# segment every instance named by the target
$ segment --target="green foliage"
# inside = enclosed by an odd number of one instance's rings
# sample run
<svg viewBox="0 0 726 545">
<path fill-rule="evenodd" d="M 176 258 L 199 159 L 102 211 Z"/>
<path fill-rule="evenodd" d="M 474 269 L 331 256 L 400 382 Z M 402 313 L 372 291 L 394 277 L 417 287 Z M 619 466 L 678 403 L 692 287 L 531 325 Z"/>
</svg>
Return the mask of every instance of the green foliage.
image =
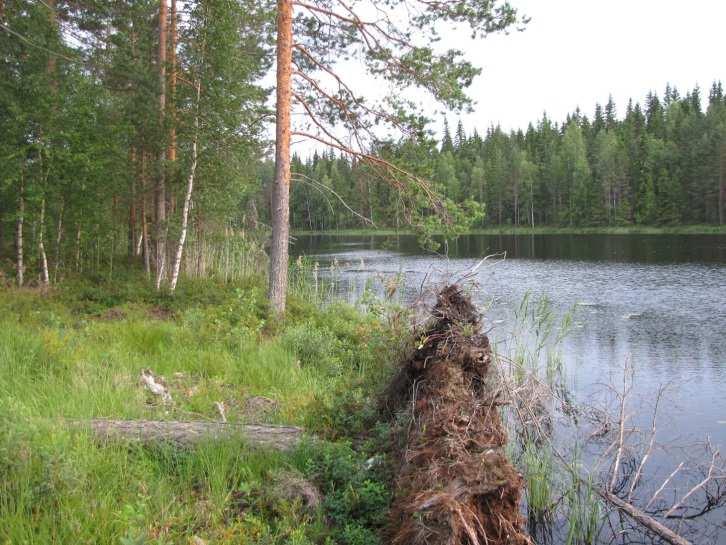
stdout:
<svg viewBox="0 0 726 545">
<path fill-rule="evenodd" d="M 522 459 L 522 464 L 524 468 L 525 488 L 527 496 L 527 504 L 529 509 L 539 517 L 545 517 L 551 514 L 551 510 L 553 506 L 553 485 L 552 480 L 555 473 L 554 464 L 552 453 L 529 442 L 524 448 Z"/>
<path fill-rule="evenodd" d="M 386 524 L 388 509 L 391 499 L 391 492 L 385 480 L 386 476 L 376 471 L 377 466 L 367 467 L 365 455 L 357 452 L 348 444 L 344 443 L 326 443 L 317 449 L 307 464 L 306 473 L 321 484 L 321 491 L 324 496 L 323 507 L 332 524 L 331 538 L 342 545 L 358 545 L 382 543 L 378 531 Z"/>
<path fill-rule="evenodd" d="M 441 146 L 437 146 L 427 137 L 417 137 L 383 147 L 380 152 L 389 160 L 427 181 L 442 200 L 437 211 L 424 196 L 409 188 L 401 192 L 376 183 L 367 166 L 330 154 L 316 154 L 305 162 L 296 157 L 293 170 L 308 178 L 323 179 L 329 188 L 339 194 L 350 208 L 375 221 L 377 228 L 407 228 L 418 234 L 423 247 L 441 251 L 432 234 L 441 234 L 450 239 L 465 230 L 486 227 L 532 226 L 611 227 L 638 225 L 646 226 L 718 223 L 719 160 L 722 143 L 726 140 L 726 99 L 715 83 L 706 109 L 696 108 L 697 89 L 681 98 L 670 98 L 662 103 L 656 94 L 650 94 L 644 110 L 631 102 L 623 119 L 617 119 L 614 102 L 597 109 L 594 121 L 576 111 L 559 125 L 544 117 L 525 131 L 504 132 L 498 127 L 491 127 L 485 135 L 467 134 L 459 123 L 454 139 L 445 120 Z M 308 185 L 303 184 L 293 189 L 292 222 L 295 228 L 314 231 L 357 227 L 361 220 L 333 199 L 325 200 Z"/>
<path fill-rule="evenodd" d="M 89 543 L 116 545 L 123 543 L 167 544 L 184 543 L 195 535 L 211 543 L 324 544 L 346 545 L 380 542 L 378 532 L 386 520 L 390 491 L 380 448 L 388 429 L 375 425 L 374 396 L 393 346 L 392 333 L 377 319 L 340 304 L 321 309 L 292 297 L 291 314 L 281 321 L 270 321 L 260 278 L 229 285 L 192 281 L 174 297 L 143 289 L 144 281 L 130 279 L 113 283 L 78 281 L 45 296 L 31 291 L 0 291 L 0 475 L 0 542 Z M 65 418 L 218 419 L 214 403 L 224 401 L 229 422 L 247 421 L 245 398 L 262 395 L 275 401 L 274 412 L 254 415 L 255 421 L 303 424 L 319 435 L 339 440 L 306 445 L 292 454 L 253 452 L 237 441 L 220 441 L 186 450 L 92 443 L 90 437 L 63 424 Z M 299 472 L 319 487 L 326 498 L 318 509 L 309 509 L 270 486 L 281 472 Z M 143 389 L 137 377 L 144 367 L 165 378 L 174 402 L 165 406 Z M 362 438 L 355 448 L 345 439 L 359 433 Z"/>
</svg>

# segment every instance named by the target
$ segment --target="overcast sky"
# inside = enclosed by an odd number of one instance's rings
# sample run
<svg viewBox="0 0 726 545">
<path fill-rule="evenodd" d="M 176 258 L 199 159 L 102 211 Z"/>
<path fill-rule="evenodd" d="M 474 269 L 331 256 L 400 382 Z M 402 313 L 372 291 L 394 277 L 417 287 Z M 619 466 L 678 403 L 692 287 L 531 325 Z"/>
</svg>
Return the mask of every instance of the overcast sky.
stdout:
<svg viewBox="0 0 726 545">
<path fill-rule="evenodd" d="M 460 117 L 469 134 L 475 127 L 482 133 L 491 125 L 500 124 L 504 130 L 526 129 L 528 123 L 537 121 L 545 111 L 552 120 L 559 122 L 578 107 L 591 118 L 596 102 L 604 105 L 611 93 L 621 116 L 630 97 L 642 103 L 649 90 L 656 90 L 661 97 L 667 83 L 674 85 L 684 94 L 696 85 L 701 86 L 705 98 L 714 79 L 726 82 L 726 0 L 510 0 L 511 4 L 532 19 L 524 31 L 493 35 L 483 40 L 474 41 L 461 29 L 442 33 L 443 40 L 436 48 L 456 48 L 464 50 L 468 59 L 483 70 L 468 92 L 476 102 L 473 113 L 460 116 L 454 113 L 447 114 L 452 130 Z M 342 70 L 350 84 L 362 94 L 371 98 L 381 98 L 387 94 L 386 84 L 366 76 L 360 66 L 349 60 Z M 436 121 L 434 127 L 440 135 L 444 116 L 439 105 L 428 98 L 421 101 L 424 111 Z M 303 155 L 322 146 L 312 141 L 297 141 L 293 148 Z"/>
<path fill-rule="evenodd" d="M 684 92 L 699 84 L 705 97 L 714 79 L 726 82 L 726 0 L 607 0 L 511 0 L 512 4 L 532 18 L 525 32 L 493 36 L 478 42 L 466 41 L 457 45 L 469 53 L 469 58 L 484 70 L 471 89 L 471 96 L 477 100 L 474 113 L 462 117 L 467 129 L 480 128 L 499 123 L 506 129 L 524 128 L 546 111 L 552 119 L 559 121 L 578 106 L 590 116 L 597 101 L 604 104 L 611 92 L 622 115 L 629 97 L 642 101 L 649 90 L 657 90 L 660 96 L 668 81 Z"/>
</svg>

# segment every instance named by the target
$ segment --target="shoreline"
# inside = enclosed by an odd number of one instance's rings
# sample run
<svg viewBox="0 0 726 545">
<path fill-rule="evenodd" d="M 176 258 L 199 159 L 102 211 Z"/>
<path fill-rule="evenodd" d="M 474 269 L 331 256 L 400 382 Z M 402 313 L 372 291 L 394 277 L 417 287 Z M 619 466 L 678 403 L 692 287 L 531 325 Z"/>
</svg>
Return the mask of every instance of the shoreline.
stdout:
<svg viewBox="0 0 726 545">
<path fill-rule="evenodd" d="M 726 235 L 726 225 L 684 225 L 665 227 L 643 226 L 602 227 L 549 227 L 545 226 L 532 228 L 526 227 L 485 228 L 473 229 L 461 234 L 466 235 Z M 350 228 L 335 230 L 296 230 L 292 232 L 293 236 L 309 236 L 313 235 L 326 236 L 383 236 L 416 235 L 412 229 L 399 229 L 385 228 L 377 229 L 365 228 L 357 229 Z M 434 235 L 442 235 L 442 232 L 435 232 Z"/>
</svg>

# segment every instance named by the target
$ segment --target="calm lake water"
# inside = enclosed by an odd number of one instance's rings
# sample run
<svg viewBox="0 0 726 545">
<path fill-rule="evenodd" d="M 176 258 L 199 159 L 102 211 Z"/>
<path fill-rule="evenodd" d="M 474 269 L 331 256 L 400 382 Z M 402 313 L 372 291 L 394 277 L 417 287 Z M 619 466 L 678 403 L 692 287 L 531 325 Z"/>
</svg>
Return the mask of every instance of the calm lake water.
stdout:
<svg viewBox="0 0 726 545">
<path fill-rule="evenodd" d="M 515 312 L 527 293 L 532 300 L 547 297 L 557 318 L 573 312 L 573 326 L 561 345 L 564 382 L 573 398 L 581 402 L 607 401 L 606 384 L 621 383 L 625 362 L 630 360 L 636 374 L 632 397 L 633 424 L 649 428 L 653 402 L 660 387 L 669 386 L 659 411 L 659 442 L 674 447 L 659 452 L 649 470 L 654 475 L 668 474 L 682 459 L 679 449 L 708 438 L 723 451 L 726 447 L 726 236 L 608 235 L 469 236 L 448 245 L 440 256 L 420 251 L 413 236 L 303 236 L 296 239 L 294 251 L 320 263 L 321 276 L 336 274 L 338 292 L 354 301 L 371 285 L 381 290 L 385 280 L 402 277 L 402 299 L 411 301 L 418 295 L 422 283 L 434 284 L 473 268 L 484 255 L 506 251 L 506 260 L 484 265 L 476 273 L 475 299 L 485 310 L 485 324 L 493 341 L 504 350 L 513 343 Z M 726 515 L 720 514 L 720 523 L 726 530 Z M 330 265 L 336 262 L 335 273 L 330 272 Z"/>
</svg>

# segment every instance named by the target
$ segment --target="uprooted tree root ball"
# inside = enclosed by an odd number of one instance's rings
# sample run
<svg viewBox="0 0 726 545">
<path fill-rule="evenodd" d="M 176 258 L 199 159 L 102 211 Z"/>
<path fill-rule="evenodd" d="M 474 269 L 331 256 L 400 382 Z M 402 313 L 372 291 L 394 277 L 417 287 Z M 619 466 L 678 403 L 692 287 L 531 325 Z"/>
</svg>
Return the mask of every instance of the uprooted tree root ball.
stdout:
<svg viewBox="0 0 726 545">
<path fill-rule="evenodd" d="M 500 401 L 495 377 L 491 370 L 492 356 L 488 338 L 481 331 L 479 315 L 469 299 L 458 286 L 448 286 L 439 293 L 432 317 L 413 352 L 391 384 L 385 398 L 386 411 L 405 418 L 398 418 L 404 438 L 399 446 L 399 464 L 390 530 L 390 542 L 399 545 L 469 545 L 532 544 L 523 529 L 524 521 L 519 510 L 523 479 L 505 456 L 506 435 L 499 413 Z"/>
</svg>

